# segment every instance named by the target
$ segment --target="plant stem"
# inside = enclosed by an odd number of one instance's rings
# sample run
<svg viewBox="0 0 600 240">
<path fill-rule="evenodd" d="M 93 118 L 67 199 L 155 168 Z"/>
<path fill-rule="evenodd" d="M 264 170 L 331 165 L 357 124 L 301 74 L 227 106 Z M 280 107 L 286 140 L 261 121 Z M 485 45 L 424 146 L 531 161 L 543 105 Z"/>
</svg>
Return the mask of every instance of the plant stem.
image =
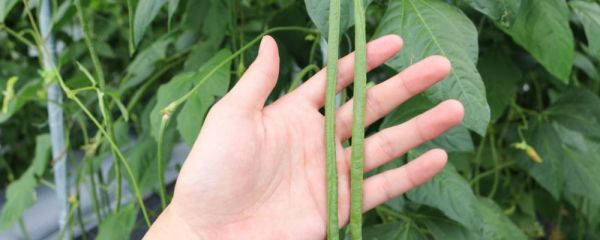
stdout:
<svg viewBox="0 0 600 240">
<path fill-rule="evenodd" d="M 339 56 L 340 32 L 340 19 L 341 5 L 340 0 L 331 0 L 330 3 L 328 40 L 327 44 L 328 48 L 327 53 L 327 75 L 325 111 L 325 138 L 326 160 L 327 196 L 327 238 L 330 240 L 339 240 L 338 200 L 338 179 L 336 153 L 335 124 L 335 113 L 336 109 L 335 104 L 336 96 L 337 74 L 337 61 Z"/>
<path fill-rule="evenodd" d="M 133 43 L 134 35 L 134 31 L 133 27 L 134 21 L 134 13 L 133 0 L 127 0 L 126 3 L 127 3 L 128 15 L 128 23 L 129 27 L 128 32 L 129 39 L 128 43 L 129 51 L 130 55 L 133 55 L 135 52 L 135 44 Z"/>
<path fill-rule="evenodd" d="M 485 172 L 477 175 L 470 181 L 470 185 L 473 185 L 479 182 L 479 180 L 483 178 L 496 173 L 496 172 L 511 166 L 515 164 L 516 163 L 512 161 L 499 165 L 496 166 L 496 167 Z"/>
<path fill-rule="evenodd" d="M 105 85 L 105 81 L 104 72 L 98 56 L 95 49 L 91 39 L 91 32 L 89 28 L 89 24 L 83 13 L 83 8 L 81 4 L 81 0 L 76 0 L 75 3 L 76 8 L 78 17 L 81 25 L 82 25 L 82 29 L 84 40 L 90 54 L 90 57 L 94 66 L 100 89 L 104 90 Z"/>
<path fill-rule="evenodd" d="M 57 66 L 53 62 L 49 62 L 50 65 L 46 68 L 54 75 L 51 77 L 58 79 L 58 83 L 69 99 L 75 102 L 86 115 L 106 138 L 112 150 L 116 152 L 117 157 L 123 164 L 128 175 L 132 181 L 132 187 L 136 198 L 143 214 L 146 223 L 148 227 L 151 225 L 148 213 L 140 191 L 139 187 L 132 170 L 127 161 L 124 157 L 121 151 L 112 137 L 85 105 L 72 91 L 65 83 L 64 79 L 63 79 Z M 49 54 L 49 49 L 43 44 L 44 42 L 41 33 L 38 29 L 30 7 L 28 1 L 23 0 L 27 14 L 34 30 L 34 37 L 38 46 L 39 46 L 42 51 L 40 54 L 41 56 Z"/>
<path fill-rule="evenodd" d="M 162 75 L 175 66 L 179 65 L 184 59 L 185 58 L 178 58 L 171 61 L 164 67 L 159 70 L 146 80 L 142 86 L 137 89 L 131 98 L 128 102 L 127 107 L 126 107 L 129 112 L 133 111 L 133 109 L 139 101 L 147 89 L 158 80 L 159 80 Z"/>
<path fill-rule="evenodd" d="M 77 10 L 77 14 L 82 26 L 82 30 L 85 43 L 88 49 L 95 71 L 99 89 L 97 91 L 98 99 L 103 117 L 103 122 L 111 138 L 114 136 L 114 129 L 112 125 L 113 120 L 106 100 L 102 96 L 106 88 L 106 84 L 104 75 L 104 71 L 91 39 L 91 32 L 89 28 L 89 24 L 83 13 L 83 8 L 81 4 L 81 0 L 76 0 L 75 5 Z M 113 155 L 116 179 L 115 180 L 117 187 L 115 196 L 116 202 L 115 212 L 119 211 L 121 203 L 122 187 L 122 175 L 119 161 L 116 160 L 116 153 L 112 149 L 112 155 Z"/>
<path fill-rule="evenodd" d="M 294 79 L 290 85 L 290 86 L 287 92 L 289 92 L 288 93 L 292 91 L 300 85 L 300 83 L 304 78 L 310 71 L 318 72 L 320 70 L 317 65 L 313 64 L 310 64 L 301 70 Z"/>
<path fill-rule="evenodd" d="M 366 85 L 366 37 L 364 8 L 362 0 L 354 0 L 355 36 L 355 62 L 354 71 L 355 69 L 353 112 L 352 138 L 351 157 L 351 180 L 350 184 L 351 190 L 350 229 L 351 236 L 353 240 L 358 240 L 362 239 L 362 222 L 363 200 L 364 139 L 365 111 Z"/>
<path fill-rule="evenodd" d="M 494 136 L 494 127 L 490 127 L 489 133 L 488 133 L 490 140 L 490 145 L 492 153 L 492 157 L 495 169 L 498 166 L 499 162 L 499 156 L 496 147 L 496 140 Z M 494 179 L 492 187 L 487 197 L 492 199 L 496 192 L 498 187 L 500 174 L 499 171 L 494 171 Z"/>
<path fill-rule="evenodd" d="M 23 233 L 23 239 L 25 240 L 29 240 L 30 238 L 30 237 L 27 230 L 25 223 L 22 217 L 20 217 L 18 222 L 19 226 L 19 230 L 20 228 L 22 235 Z"/>
<path fill-rule="evenodd" d="M 86 107 L 76 96 L 68 94 L 69 98 L 75 102 L 90 119 L 102 133 L 106 138 L 110 146 L 115 152 L 117 155 L 118 160 L 122 162 L 124 167 L 130 178 L 132 183 L 132 187 L 135 195 L 142 211 L 144 218 L 148 227 L 151 225 L 147 211 L 136 179 L 130 166 L 113 139 Z M 62 78 L 60 82 L 64 85 Z M 69 91 L 66 92 L 69 93 Z"/>
<path fill-rule="evenodd" d="M 163 157 L 164 153 L 163 150 L 164 140 L 164 136 L 169 119 L 169 116 L 165 115 L 162 120 L 160 126 L 158 143 L 157 152 L 157 164 L 158 168 L 159 188 L 159 192 L 161 203 L 161 209 L 165 209 L 167 204 L 166 189 L 164 182 L 164 174 L 165 170 Z"/>
<path fill-rule="evenodd" d="M 18 33 L 3 24 L 0 24 L 0 28 L 1 30 L 5 30 L 8 34 L 14 37 L 20 42 L 29 47 L 37 49 L 39 47 L 27 39 L 22 36 Z"/>
<path fill-rule="evenodd" d="M 88 168 L 88 174 L 91 186 L 90 193 L 91 191 L 92 199 L 92 204 L 97 218 L 98 224 L 100 224 L 102 218 L 100 212 L 100 204 L 98 199 L 97 192 L 96 182 L 94 177 L 94 173 L 92 164 L 86 156 L 83 161 L 87 162 Z"/>
<path fill-rule="evenodd" d="M 82 179 L 85 174 L 85 166 L 82 165 L 82 166 L 78 168 L 78 171 L 76 179 L 76 185 L 75 189 L 76 193 L 75 198 L 76 196 L 76 202 L 79 203 L 81 202 L 81 197 L 80 199 L 81 194 L 80 189 L 81 189 Z M 81 204 L 77 204 L 76 212 L 77 222 L 78 225 L 80 229 L 83 240 L 87 240 L 87 236 L 86 232 L 85 225 L 83 218 L 83 213 L 82 209 Z"/>
<path fill-rule="evenodd" d="M 104 180 L 104 177 L 101 169 L 100 169 L 95 172 L 95 173 L 98 180 L 98 188 L 100 192 L 101 196 L 100 197 L 101 213 L 105 216 L 109 214 L 110 201 L 110 197 L 108 191 L 108 189 Z"/>
</svg>

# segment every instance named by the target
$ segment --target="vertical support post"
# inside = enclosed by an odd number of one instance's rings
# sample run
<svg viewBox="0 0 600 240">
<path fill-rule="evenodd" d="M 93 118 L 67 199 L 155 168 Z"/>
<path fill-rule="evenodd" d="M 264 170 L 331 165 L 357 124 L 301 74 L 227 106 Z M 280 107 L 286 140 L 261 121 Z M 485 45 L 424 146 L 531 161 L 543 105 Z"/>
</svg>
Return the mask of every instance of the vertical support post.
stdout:
<svg viewBox="0 0 600 240">
<path fill-rule="evenodd" d="M 67 173 L 66 169 L 67 159 L 67 150 L 65 144 L 64 127 L 63 112 L 61 107 L 63 100 L 63 94 L 61 89 L 57 83 L 52 83 L 47 87 L 48 104 L 47 108 L 48 112 L 48 117 L 52 146 L 53 169 L 56 188 L 56 192 L 59 204 L 59 212 L 58 221 L 60 230 L 63 239 L 69 239 L 70 235 L 68 227 L 68 215 L 69 211 Z M 56 55 L 55 42 L 51 30 L 51 25 L 52 13 L 50 0 L 41 0 L 40 5 L 40 10 L 38 19 L 42 38 L 43 38 L 45 51 L 42 51 L 43 64 L 44 70 L 54 69 L 56 66 Z"/>
</svg>

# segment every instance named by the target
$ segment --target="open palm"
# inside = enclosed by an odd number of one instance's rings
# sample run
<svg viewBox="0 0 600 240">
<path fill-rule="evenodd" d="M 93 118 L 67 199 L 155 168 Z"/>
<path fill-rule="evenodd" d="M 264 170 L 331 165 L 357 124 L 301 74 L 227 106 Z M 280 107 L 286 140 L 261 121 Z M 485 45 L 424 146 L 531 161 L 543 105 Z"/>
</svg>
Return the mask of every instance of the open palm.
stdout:
<svg viewBox="0 0 600 240">
<path fill-rule="evenodd" d="M 324 135 L 324 116 L 318 111 L 324 104 L 326 74 L 324 69 L 292 92 L 265 107 L 265 101 L 275 85 L 278 76 L 279 60 L 276 42 L 268 35 L 263 40 L 256 60 L 232 90 L 211 109 L 190 154 L 183 167 L 177 182 L 173 200 L 167 210 L 196 235 L 212 239 L 324 239 L 326 232 L 326 191 Z M 463 107 L 458 101 L 449 100 L 403 124 L 386 129 L 367 138 L 365 142 L 365 171 L 373 169 L 405 153 L 412 148 L 437 136 L 460 122 L 463 116 Z M 400 104 L 445 77 L 450 72 L 450 63 L 444 57 L 432 56 L 413 65 L 386 81 L 369 89 L 367 95 L 365 123 L 370 124 L 384 116 Z M 364 211 L 368 210 L 423 183 L 442 169 L 447 157 L 443 150 L 433 149 L 404 166 L 364 179 Z M 337 156 L 339 180 L 339 219 L 343 225 L 349 220 L 349 148 L 343 148 L 341 142 L 351 137 L 352 100 L 337 109 L 336 118 Z M 373 41 L 367 47 L 368 69 L 377 67 L 396 54 L 402 46 L 402 39 L 389 35 Z M 341 90 L 352 82 L 354 60 L 352 54 L 340 59 L 337 90 Z"/>
</svg>

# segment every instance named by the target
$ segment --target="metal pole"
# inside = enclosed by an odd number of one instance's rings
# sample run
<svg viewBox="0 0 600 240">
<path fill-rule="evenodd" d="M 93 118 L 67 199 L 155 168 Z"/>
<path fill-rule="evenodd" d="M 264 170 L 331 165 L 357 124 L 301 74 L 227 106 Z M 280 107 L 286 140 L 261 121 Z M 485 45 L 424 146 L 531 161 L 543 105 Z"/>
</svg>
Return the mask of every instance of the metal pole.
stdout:
<svg viewBox="0 0 600 240">
<path fill-rule="evenodd" d="M 68 215 L 69 211 L 67 173 L 66 169 L 67 151 L 65 144 L 63 112 L 61 107 L 63 100 L 63 94 L 57 83 L 52 83 L 47 87 L 48 103 L 47 109 L 48 111 L 48 116 L 52 146 L 53 165 L 54 179 L 56 187 L 56 192 L 59 204 L 59 212 L 58 221 L 60 230 L 64 239 L 68 239 L 70 235 L 68 227 Z M 41 52 L 45 71 L 56 67 L 56 52 L 54 39 L 51 33 L 51 7 L 50 0 L 41 0 L 40 5 L 39 22 L 41 35 L 44 41 L 46 51 Z"/>
</svg>

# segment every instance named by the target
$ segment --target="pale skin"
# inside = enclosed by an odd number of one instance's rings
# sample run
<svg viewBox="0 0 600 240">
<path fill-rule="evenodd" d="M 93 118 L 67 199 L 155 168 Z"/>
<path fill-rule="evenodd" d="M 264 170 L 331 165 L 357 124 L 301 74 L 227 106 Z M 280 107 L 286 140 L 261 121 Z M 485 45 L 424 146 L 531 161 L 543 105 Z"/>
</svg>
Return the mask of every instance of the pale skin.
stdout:
<svg viewBox="0 0 600 240">
<path fill-rule="evenodd" d="M 325 239 L 327 221 L 324 134 L 324 117 L 319 111 L 325 101 L 326 70 L 322 70 L 292 92 L 267 105 L 265 103 L 277 80 L 279 65 L 277 44 L 273 38 L 267 36 L 262 39 L 257 58 L 230 92 L 211 109 L 196 141 L 180 172 L 172 201 L 148 231 L 145 239 Z M 411 149 L 439 135 L 460 123 L 464 114 L 463 106 L 457 100 L 448 100 L 406 122 L 383 130 L 365 138 L 365 171 L 369 171 L 402 155 Z M 442 56 L 432 56 L 418 62 L 367 91 L 365 123 L 370 124 L 383 117 L 408 99 L 445 78 L 451 70 L 450 62 Z M 364 212 L 369 210 L 420 185 L 442 170 L 447 160 L 447 154 L 442 149 L 432 149 L 405 165 L 365 179 L 364 186 Z M 338 108 L 336 114 L 337 164 L 339 179 L 339 219 L 342 226 L 348 223 L 350 199 L 349 172 L 350 148 L 343 148 L 341 142 L 351 137 L 352 104 L 352 99 Z M 372 69 L 382 64 L 401 50 L 403 42 L 399 36 L 389 35 L 370 42 L 367 48 L 368 69 Z M 337 91 L 347 87 L 353 80 L 353 54 L 339 59 Z"/>
</svg>

